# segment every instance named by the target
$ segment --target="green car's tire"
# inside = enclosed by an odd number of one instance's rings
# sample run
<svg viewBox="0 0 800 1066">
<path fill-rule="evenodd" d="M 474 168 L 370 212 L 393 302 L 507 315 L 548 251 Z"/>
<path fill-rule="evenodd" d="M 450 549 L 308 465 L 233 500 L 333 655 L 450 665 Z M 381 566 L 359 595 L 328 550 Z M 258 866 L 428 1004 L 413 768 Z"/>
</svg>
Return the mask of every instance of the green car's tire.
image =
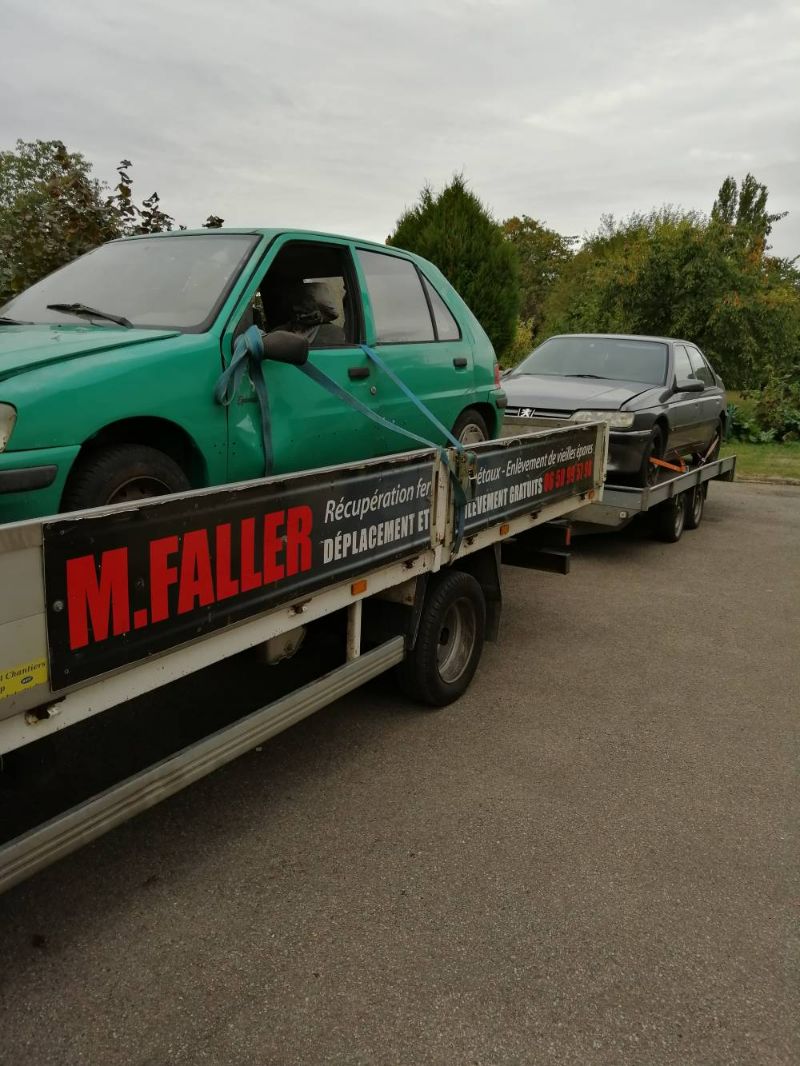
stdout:
<svg viewBox="0 0 800 1066">
<path fill-rule="evenodd" d="M 188 477 L 174 460 L 159 450 L 145 445 L 122 444 L 107 447 L 91 453 L 84 459 L 79 461 L 69 479 L 62 503 L 62 510 L 71 511 L 117 503 L 132 502 L 152 497 L 185 491 L 191 488 Z"/>
</svg>

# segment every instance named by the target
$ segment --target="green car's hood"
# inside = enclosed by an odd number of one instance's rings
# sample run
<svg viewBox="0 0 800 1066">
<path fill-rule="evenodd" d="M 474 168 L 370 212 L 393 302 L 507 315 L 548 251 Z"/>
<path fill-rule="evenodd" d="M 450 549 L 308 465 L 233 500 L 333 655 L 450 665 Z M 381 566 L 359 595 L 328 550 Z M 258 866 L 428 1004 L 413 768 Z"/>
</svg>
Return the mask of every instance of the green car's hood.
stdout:
<svg viewBox="0 0 800 1066">
<path fill-rule="evenodd" d="M 42 366 L 171 337 L 180 335 L 179 331 L 111 327 L 36 325 L 0 325 L 0 381 Z"/>
</svg>

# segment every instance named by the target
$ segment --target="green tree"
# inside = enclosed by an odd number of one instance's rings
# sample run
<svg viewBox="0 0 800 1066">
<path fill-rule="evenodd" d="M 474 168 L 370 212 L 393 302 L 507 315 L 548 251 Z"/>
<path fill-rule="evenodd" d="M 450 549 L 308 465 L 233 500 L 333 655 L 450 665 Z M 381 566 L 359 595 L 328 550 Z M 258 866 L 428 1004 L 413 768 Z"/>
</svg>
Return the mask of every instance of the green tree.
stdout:
<svg viewBox="0 0 800 1066">
<path fill-rule="evenodd" d="M 490 338 L 500 358 L 514 341 L 519 305 L 519 269 L 514 248 L 503 236 L 502 230 L 475 194 L 468 190 L 463 176 L 457 175 L 437 196 L 428 185 L 423 189 L 418 204 L 403 213 L 387 243 L 416 253 L 433 262 L 446 276 L 467 303 Z"/>
<path fill-rule="evenodd" d="M 548 294 L 559 279 L 567 263 L 571 260 L 577 237 L 561 235 L 530 216 L 513 216 L 502 223 L 503 234 L 516 250 L 520 268 L 520 285 L 521 295 L 520 318 L 523 323 L 528 323 L 535 338 L 541 327 L 544 304 Z"/>
<path fill-rule="evenodd" d="M 765 242 L 776 216 L 767 212 L 766 189 L 753 180 L 741 183 L 748 191 L 742 207 L 742 196 L 733 179 L 725 179 L 710 216 L 666 208 L 618 222 L 608 217 L 568 264 L 547 299 L 542 332 L 613 331 L 684 337 L 701 345 L 730 387 L 756 388 L 789 369 L 789 363 L 800 342 L 800 276 L 792 263 L 767 255 Z"/>
<path fill-rule="evenodd" d="M 92 177 L 90 164 L 80 153 L 69 152 L 59 140 L 26 142 L 19 140 L 14 151 L 0 151 L 0 303 L 78 255 L 120 234 L 119 221 L 114 210 L 107 202 L 101 183 Z"/>
<path fill-rule="evenodd" d="M 767 211 L 768 188 L 749 172 L 738 187 L 735 178 L 728 176 L 723 182 L 711 210 L 711 221 L 724 229 L 741 244 L 765 252 L 768 248 L 767 241 L 774 223 L 786 217 L 787 212 L 771 213 Z"/>
<path fill-rule="evenodd" d="M 175 227 L 175 219 L 163 210 L 158 192 L 154 192 L 138 205 L 134 202 L 130 160 L 122 160 L 117 168 L 117 184 L 111 189 L 93 176 L 91 165 L 81 153 L 69 151 L 60 140 L 26 142 L 18 139 L 14 151 L 0 151 L 0 304 L 49 273 L 104 242 L 122 236 L 170 231 Z M 217 229 L 224 222 L 219 216 L 210 215 L 204 226 Z"/>
</svg>

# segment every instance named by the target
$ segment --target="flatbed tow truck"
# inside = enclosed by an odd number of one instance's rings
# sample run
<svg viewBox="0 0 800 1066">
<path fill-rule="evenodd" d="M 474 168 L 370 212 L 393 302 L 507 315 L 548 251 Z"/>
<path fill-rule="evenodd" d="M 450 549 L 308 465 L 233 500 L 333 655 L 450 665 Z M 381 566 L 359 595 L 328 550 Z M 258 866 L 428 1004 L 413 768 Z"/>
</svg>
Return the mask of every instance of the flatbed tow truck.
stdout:
<svg viewBox="0 0 800 1066">
<path fill-rule="evenodd" d="M 607 451 L 607 427 L 599 423 L 508 436 L 464 450 L 421 450 L 370 461 L 0 526 L 0 759 L 136 698 L 250 648 L 262 648 L 268 662 L 292 656 L 315 621 L 340 617 L 343 639 L 340 665 L 38 825 L 8 839 L 9 812 L 0 810 L 0 891 L 5 890 L 391 668 L 410 697 L 432 706 L 447 704 L 465 692 L 480 659 L 484 639 L 497 638 L 501 607 L 501 548 L 507 563 L 560 572 L 568 569 L 568 554 L 559 548 L 558 522 L 573 519 L 601 503 Z"/>
</svg>

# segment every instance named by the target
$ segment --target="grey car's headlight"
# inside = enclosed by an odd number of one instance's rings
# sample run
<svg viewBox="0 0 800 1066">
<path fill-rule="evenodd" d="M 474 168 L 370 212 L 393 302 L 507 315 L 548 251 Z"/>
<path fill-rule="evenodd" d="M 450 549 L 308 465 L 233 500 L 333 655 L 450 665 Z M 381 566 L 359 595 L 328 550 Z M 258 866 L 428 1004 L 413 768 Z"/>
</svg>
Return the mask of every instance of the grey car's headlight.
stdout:
<svg viewBox="0 0 800 1066">
<path fill-rule="evenodd" d="M 634 415 L 630 413 L 617 412 L 605 410 L 581 410 L 574 413 L 569 420 L 572 422 L 579 423 L 599 421 L 606 421 L 611 428 L 620 428 L 618 429 L 630 428 L 634 423 Z"/>
<path fill-rule="evenodd" d="M 17 413 L 14 407 L 8 404 L 0 403 L 0 453 L 4 451 L 13 430 L 16 421 Z"/>
</svg>

